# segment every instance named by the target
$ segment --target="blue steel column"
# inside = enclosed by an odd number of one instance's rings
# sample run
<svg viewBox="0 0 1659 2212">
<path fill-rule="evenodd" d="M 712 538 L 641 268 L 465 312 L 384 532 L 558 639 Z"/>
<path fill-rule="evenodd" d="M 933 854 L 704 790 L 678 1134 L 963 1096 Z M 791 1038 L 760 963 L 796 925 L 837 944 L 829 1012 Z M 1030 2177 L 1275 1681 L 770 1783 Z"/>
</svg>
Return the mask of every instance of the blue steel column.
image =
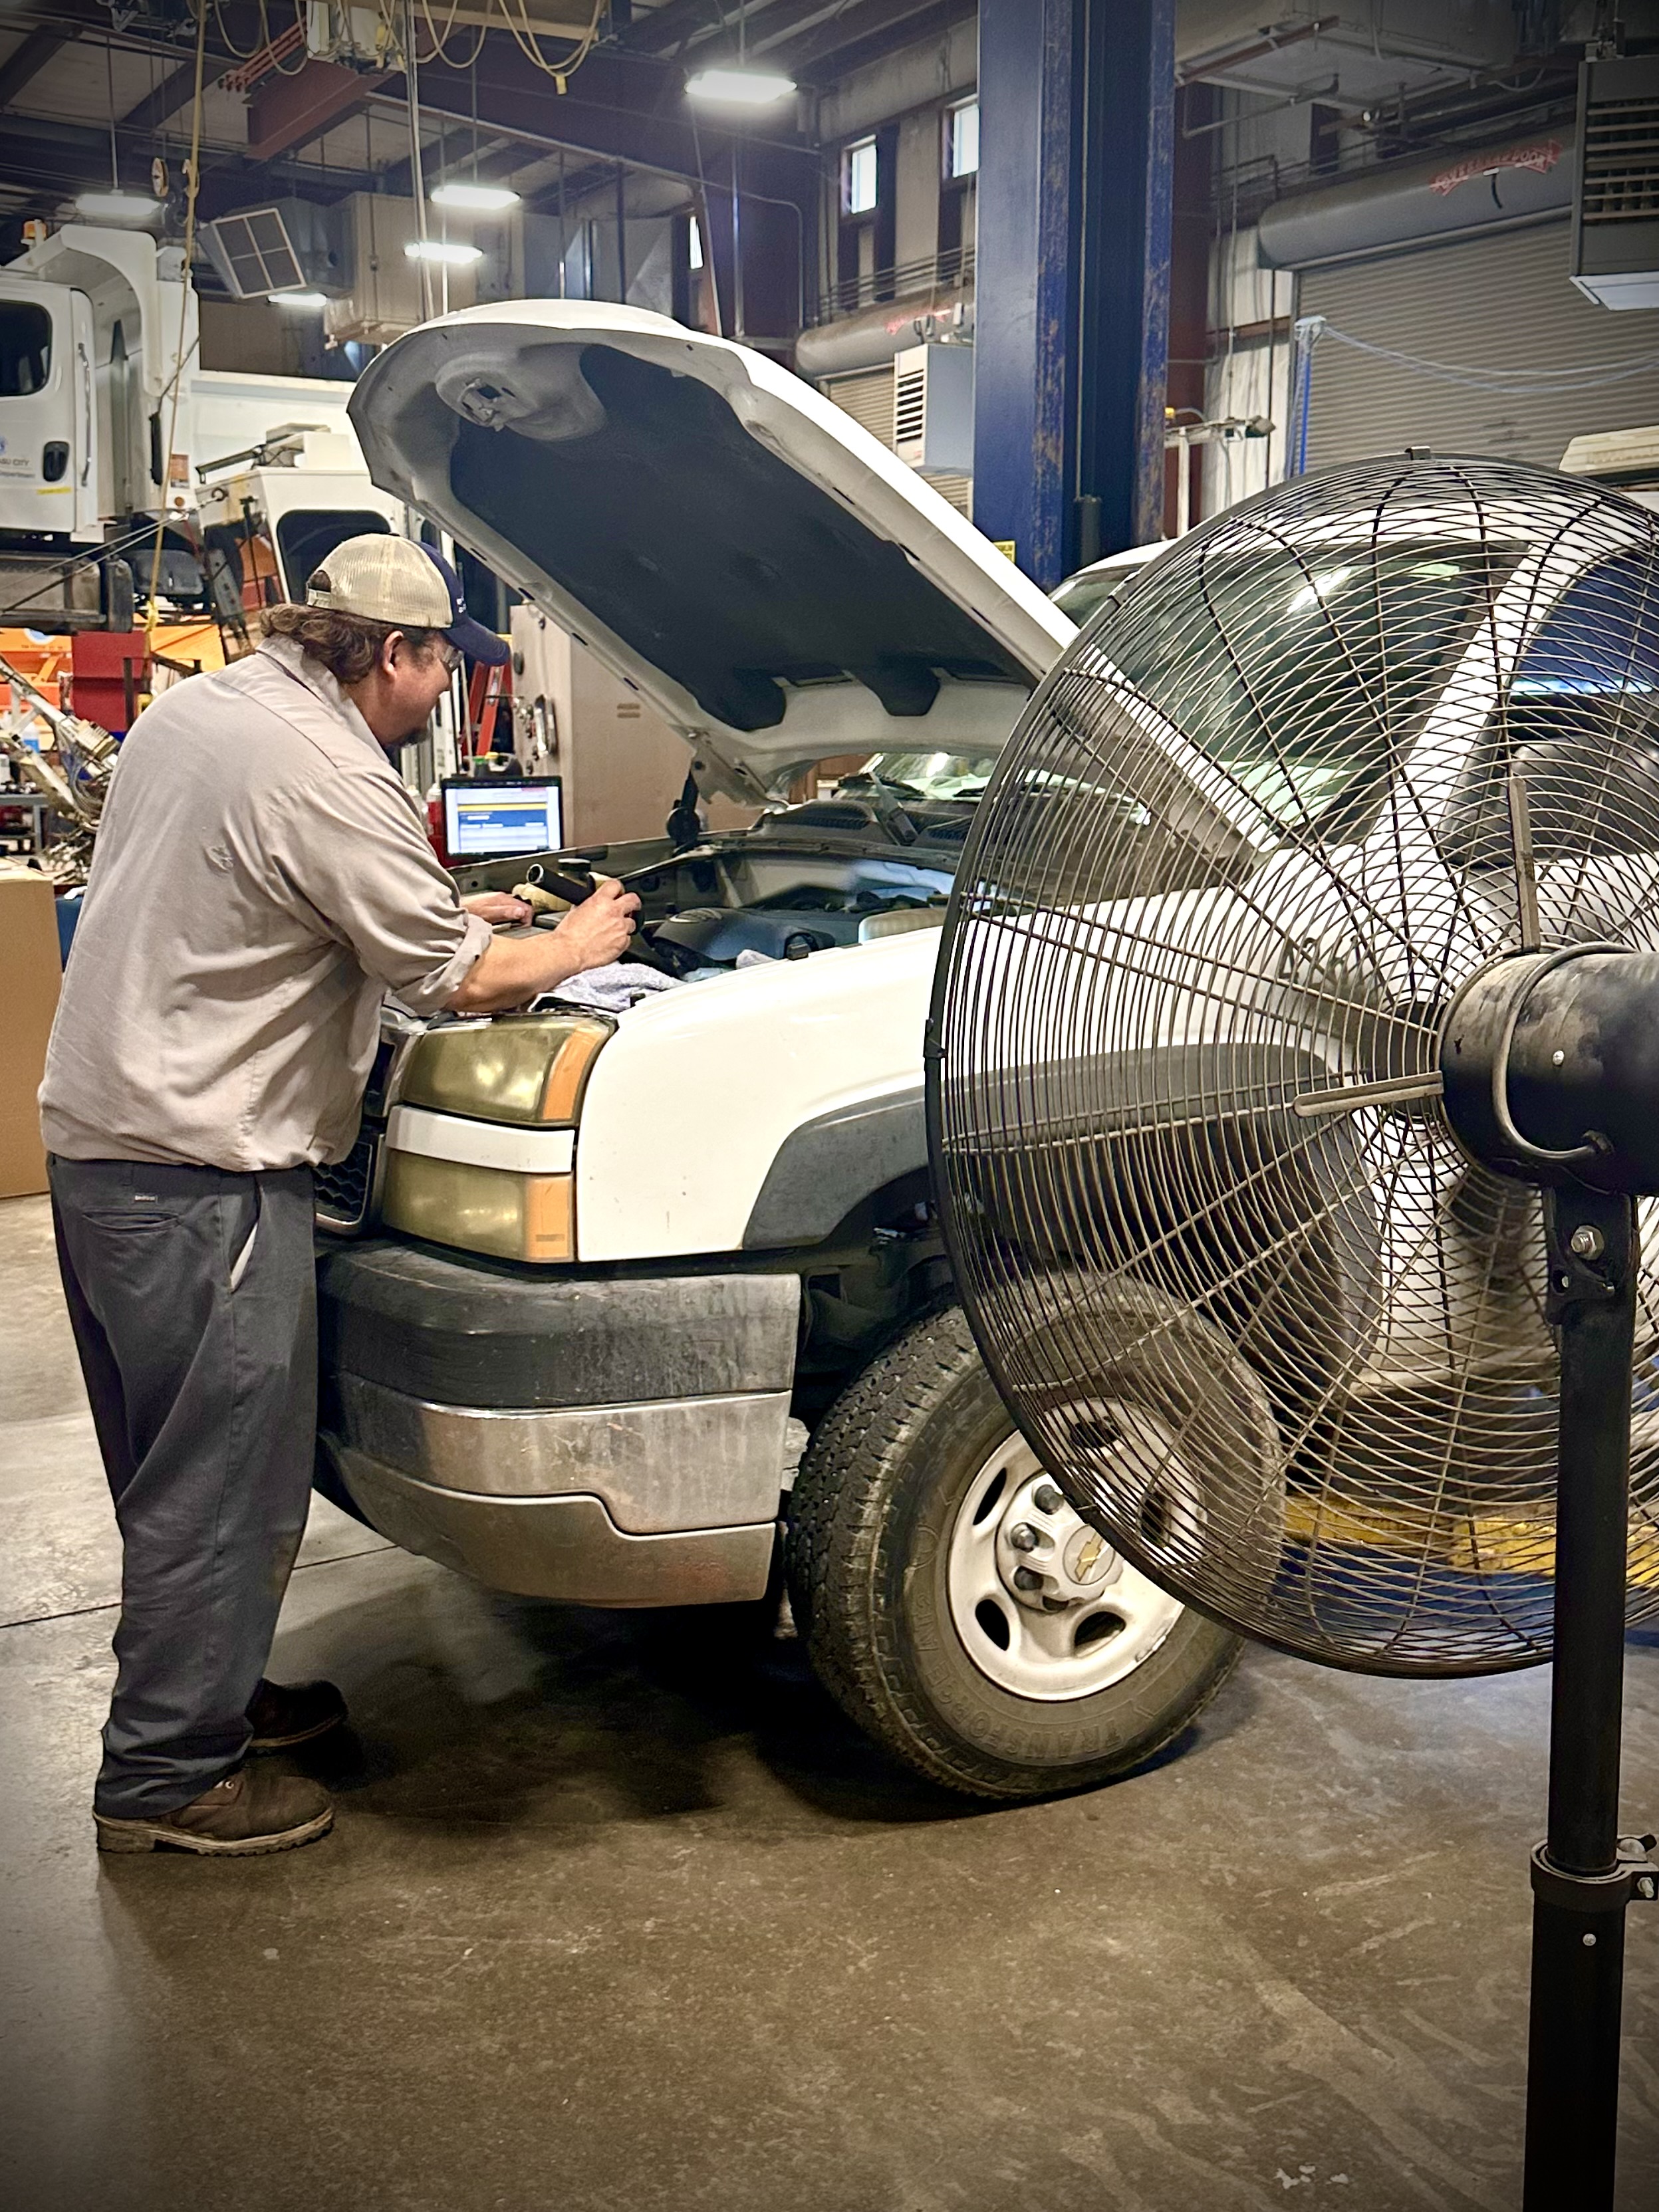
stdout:
<svg viewBox="0 0 1659 2212">
<path fill-rule="evenodd" d="M 1018 565 L 1044 586 L 1059 580 L 1065 569 L 1075 411 L 1075 258 L 1077 65 L 1074 43 L 1080 0 L 981 0 L 979 15 L 980 156 L 975 265 L 974 507 L 975 523 L 987 535 L 1012 547 Z"/>
<path fill-rule="evenodd" d="M 1163 422 L 1167 363 L 1173 144 L 1173 0 L 981 0 L 980 21 L 981 161 L 976 254 L 975 520 L 1038 582 L 1049 587 L 1084 558 L 1158 537 L 1163 527 Z"/>
</svg>

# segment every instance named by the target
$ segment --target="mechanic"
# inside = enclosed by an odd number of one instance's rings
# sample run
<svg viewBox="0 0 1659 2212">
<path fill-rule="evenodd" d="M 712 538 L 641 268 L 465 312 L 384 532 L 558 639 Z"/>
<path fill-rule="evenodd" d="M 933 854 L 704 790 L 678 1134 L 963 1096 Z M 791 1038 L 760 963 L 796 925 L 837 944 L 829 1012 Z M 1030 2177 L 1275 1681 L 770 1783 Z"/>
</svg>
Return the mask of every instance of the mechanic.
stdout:
<svg viewBox="0 0 1659 2212">
<path fill-rule="evenodd" d="M 462 901 L 428 844 L 422 811 L 388 757 L 422 730 L 465 655 L 498 665 L 507 647 L 468 616 L 453 570 L 411 540 L 379 534 L 346 540 L 309 580 L 306 605 L 269 610 L 257 652 L 167 690 L 134 723 L 110 789 L 40 1092 L 61 1273 L 125 1551 L 117 1677 L 92 1807 L 100 1849 L 251 1855 L 307 1843 L 327 1831 L 333 1808 L 319 1785 L 247 1757 L 315 1737 L 345 1717 L 331 1684 L 281 1687 L 263 1679 L 280 1605 L 306 1521 L 313 1464 L 318 1382 L 311 1170 L 350 1152 L 386 991 L 418 1014 L 511 1009 L 623 951 L 639 902 L 607 883 L 550 930 L 496 938 L 492 924 L 528 920 L 530 910 L 502 893 Z"/>
</svg>

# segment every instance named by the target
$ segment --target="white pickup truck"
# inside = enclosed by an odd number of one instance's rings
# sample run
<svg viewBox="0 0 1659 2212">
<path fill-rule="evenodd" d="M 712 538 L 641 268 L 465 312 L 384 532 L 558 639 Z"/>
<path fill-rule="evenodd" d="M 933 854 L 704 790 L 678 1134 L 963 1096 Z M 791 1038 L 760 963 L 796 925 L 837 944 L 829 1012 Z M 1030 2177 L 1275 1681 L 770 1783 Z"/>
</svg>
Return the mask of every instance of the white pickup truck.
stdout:
<svg viewBox="0 0 1659 2212">
<path fill-rule="evenodd" d="M 557 1011 L 416 1026 L 390 1017 L 356 1152 L 319 1180 L 325 1416 L 319 1482 L 396 1541 L 501 1589 L 597 1606 L 775 1603 L 781 1571 L 816 1668 L 852 1716 L 925 1776 L 984 1797 L 1014 1798 L 1094 1783 L 1139 1763 L 1184 1729 L 1231 1670 L 1237 1641 L 1155 1588 L 1079 1520 L 1046 1478 L 991 1387 L 957 1304 L 931 1198 L 923 1104 L 923 1033 L 944 905 L 976 797 L 1033 687 L 1074 635 L 1073 624 L 924 483 L 816 392 L 758 354 L 623 307 L 540 301 L 472 309 L 416 330 L 379 356 L 359 384 L 351 414 L 374 480 L 452 532 L 584 643 L 685 737 L 699 782 L 763 807 L 753 829 L 607 859 L 643 900 L 638 957 L 679 982 L 611 1017 Z M 777 798 L 811 764 L 853 756 L 865 764 L 805 804 Z"/>
</svg>

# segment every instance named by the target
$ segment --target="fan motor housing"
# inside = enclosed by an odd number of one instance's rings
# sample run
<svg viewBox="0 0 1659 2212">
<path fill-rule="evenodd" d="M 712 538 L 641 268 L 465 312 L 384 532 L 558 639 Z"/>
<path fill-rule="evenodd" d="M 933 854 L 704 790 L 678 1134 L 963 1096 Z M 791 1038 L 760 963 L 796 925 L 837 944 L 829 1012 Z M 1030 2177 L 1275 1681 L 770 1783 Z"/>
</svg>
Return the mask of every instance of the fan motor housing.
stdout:
<svg viewBox="0 0 1659 2212">
<path fill-rule="evenodd" d="M 1513 955 L 1480 969 L 1461 990 L 1448 1012 L 1440 1045 L 1445 1110 L 1455 1135 L 1474 1158 L 1496 1172 L 1543 1187 L 1577 1182 L 1604 1191 L 1633 1194 L 1659 1192 L 1659 955 L 1591 945 Z"/>
</svg>

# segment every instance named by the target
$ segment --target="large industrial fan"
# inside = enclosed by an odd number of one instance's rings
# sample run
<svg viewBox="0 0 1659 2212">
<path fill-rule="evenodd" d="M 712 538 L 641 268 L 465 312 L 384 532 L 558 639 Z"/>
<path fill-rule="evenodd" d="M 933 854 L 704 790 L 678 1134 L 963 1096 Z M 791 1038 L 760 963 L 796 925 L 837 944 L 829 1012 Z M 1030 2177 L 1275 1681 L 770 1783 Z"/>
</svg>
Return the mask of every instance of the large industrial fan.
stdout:
<svg viewBox="0 0 1659 2212">
<path fill-rule="evenodd" d="M 1534 1854 L 1534 2005 L 1527 2147 L 1528 2212 L 1611 2203 L 1625 1906 L 1659 1887 L 1650 1838 L 1620 1838 L 1617 1805 L 1624 1629 L 1659 1610 L 1659 1269 L 1637 1233 L 1659 1188 L 1659 520 L 1616 495 L 1519 465 L 1415 454 L 1340 468 L 1276 488 L 1182 541 L 1097 614 L 1034 698 L 977 811 L 945 931 L 929 1041 L 929 1108 L 940 1201 L 962 1296 L 986 1360 L 1027 1437 L 1074 1505 L 1135 1565 L 1206 1614 L 1316 1662 L 1397 1675 L 1474 1674 L 1555 1660 L 1548 1840 Z"/>
</svg>

